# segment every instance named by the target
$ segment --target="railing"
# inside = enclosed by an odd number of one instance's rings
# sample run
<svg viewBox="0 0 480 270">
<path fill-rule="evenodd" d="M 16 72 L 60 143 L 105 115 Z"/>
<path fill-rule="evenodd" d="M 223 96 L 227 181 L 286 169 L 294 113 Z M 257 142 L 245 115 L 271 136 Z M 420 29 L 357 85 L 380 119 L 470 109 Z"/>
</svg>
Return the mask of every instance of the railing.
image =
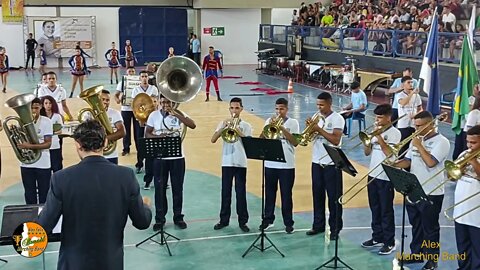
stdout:
<svg viewBox="0 0 480 270">
<path fill-rule="evenodd" d="M 388 57 L 397 57 L 418 59 L 422 58 L 426 47 L 428 32 L 420 32 L 396 30 L 386 30 L 347 28 L 297 26 L 273 25 L 261 24 L 260 31 L 259 41 L 286 45 L 289 38 L 297 35 L 303 37 L 304 46 L 322 49 L 333 49 L 341 51 L 354 51 L 362 53 Z M 458 63 L 461 55 L 461 48 L 464 37 L 464 34 L 440 32 L 438 40 L 438 56 L 440 61 Z M 478 56 L 477 59 L 480 59 L 480 51 L 477 51 Z"/>
</svg>

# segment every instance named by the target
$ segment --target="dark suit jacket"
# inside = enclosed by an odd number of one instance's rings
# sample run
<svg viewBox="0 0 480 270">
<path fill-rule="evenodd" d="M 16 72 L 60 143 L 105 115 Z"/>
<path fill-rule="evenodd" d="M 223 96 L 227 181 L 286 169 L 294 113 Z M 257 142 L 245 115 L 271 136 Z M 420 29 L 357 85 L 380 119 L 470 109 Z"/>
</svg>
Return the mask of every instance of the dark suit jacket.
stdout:
<svg viewBox="0 0 480 270">
<path fill-rule="evenodd" d="M 129 216 L 134 227 L 142 230 L 149 227 L 152 217 L 151 210 L 143 204 L 138 183 L 132 169 L 116 165 L 99 156 L 91 156 L 84 159 L 78 164 L 57 172 L 53 174 L 50 188 L 45 206 L 39 218 L 40 224 L 49 232 L 55 227 L 61 214 L 63 215 L 61 241 L 58 264 L 58 269 L 66 270 L 107 269 L 118 270 L 123 268 L 123 248 L 124 228 Z"/>
</svg>

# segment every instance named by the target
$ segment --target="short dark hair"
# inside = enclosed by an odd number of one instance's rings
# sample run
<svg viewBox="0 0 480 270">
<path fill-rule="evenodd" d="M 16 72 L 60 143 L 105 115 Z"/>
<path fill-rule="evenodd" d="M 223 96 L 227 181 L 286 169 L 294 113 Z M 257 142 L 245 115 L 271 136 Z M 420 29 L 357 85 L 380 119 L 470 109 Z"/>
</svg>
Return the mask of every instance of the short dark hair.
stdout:
<svg viewBox="0 0 480 270">
<path fill-rule="evenodd" d="M 352 82 L 350 87 L 352 88 L 350 89 L 356 89 L 360 87 L 360 83 L 358 81 L 354 81 Z"/>
<path fill-rule="evenodd" d="M 40 98 L 37 97 L 33 99 L 31 104 L 33 105 L 34 104 L 38 104 L 42 105 L 42 100 L 41 102 Z"/>
<path fill-rule="evenodd" d="M 209 46 L 209 48 L 214 49 L 214 47 L 213 46 Z"/>
<path fill-rule="evenodd" d="M 133 66 L 128 66 L 127 69 L 135 69 L 135 67 Z"/>
<path fill-rule="evenodd" d="M 410 67 L 406 67 L 403 71 L 413 72 L 412 71 Z"/>
<path fill-rule="evenodd" d="M 143 71 L 140 71 L 139 75 L 144 74 L 150 75 L 148 74 L 150 73 L 146 70 L 141 70 Z"/>
<path fill-rule="evenodd" d="M 57 77 L 56 73 L 52 71 L 50 71 L 44 74 L 48 75 L 46 76 L 51 75 L 55 75 L 53 76 Z"/>
<path fill-rule="evenodd" d="M 238 102 L 242 108 L 243 106 L 242 99 L 238 97 L 233 97 L 230 101 L 230 103 L 234 102 Z"/>
<path fill-rule="evenodd" d="M 94 120 L 88 120 L 80 124 L 75 130 L 72 137 L 78 142 L 83 150 L 88 152 L 93 151 L 97 151 L 103 148 L 105 141 L 106 137 L 106 133 L 104 128 L 98 120 L 92 119 Z"/>
<path fill-rule="evenodd" d="M 51 20 L 47 20 L 43 22 L 42 27 L 43 29 L 47 23 L 51 23 L 55 25 L 55 22 Z"/>
<path fill-rule="evenodd" d="M 414 116 L 414 119 L 426 119 L 433 120 L 433 115 L 428 111 L 422 111 L 418 113 Z"/>
<path fill-rule="evenodd" d="M 467 135 L 480 135 L 480 125 L 475 125 L 477 126 L 474 126 L 467 131 Z"/>
<path fill-rule="evenodd" d="M 402 84 L 403 83 L 409 80 L 412 80 L 412 77 L 408 76 L 403 76 L 401 80 Z"/>
<path fill-rule="evenodd" d="M 374 110 L 374 114 L 376 115 L 380 115 L 391 116 L 392 114 L 392 106 L 389 104 L 379 104 Z"/>
<path fill-rule="evenodd" d="M 288 107 L 288 101 L 284 98 L 278 98 L 275 103 L 277 105 L 286 105 L 284 106 Z"/>
<path fill-rule="evenodd" d="M 101 93 L 104 94 L 110 94 L 110 91 L 106 90 L 107 89 L 102 89 Z"/>
<path fill-rule="evenodd" d="M 324 100 L 328 102 L 332 102 L 332 97 L 330 93 L 326 92 L 324 92 L 320 93 L 317 97 L 317 99 Z"/>
</svg>

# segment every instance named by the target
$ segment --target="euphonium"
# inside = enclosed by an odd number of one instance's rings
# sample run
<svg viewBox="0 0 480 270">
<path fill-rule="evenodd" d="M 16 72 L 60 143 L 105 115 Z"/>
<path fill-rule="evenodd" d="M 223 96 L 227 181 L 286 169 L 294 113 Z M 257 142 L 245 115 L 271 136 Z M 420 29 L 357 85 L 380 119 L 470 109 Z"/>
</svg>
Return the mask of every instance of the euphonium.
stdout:
<svg viewBox="0 0 480 270">
<path fill-rule="evenodd" d="M 34 120 L 31 108 L 31 103 L 36 96 L 33 94 L 21 94 L 11 98 L 6 101 L 5 106 L 9 107 L 15 110 L 18 116 L 10 116 L 4 119 L 3 128 L 12 147 L 19 161 L 25 164 L 30 164 L 34 163 L 40 159 L 42 150 L 24 149 L 18 148 L 18 145 L 24 143 L 38 144 L 39 142 L 37 133 L 34 124 Z M 12 121 L 16 121 L 17 125 L 8 123 Z"/>
<path fill-rule="evenodd" d="M 311 119 L 311 123 L 308 125 L 306 127 L 300 134 L 292 134 L 300 145 L 303 146 L 307 146 L 309 142 L 312 142 L 316 135 L 316 132 L 314 132 L 314 128 L 318 123 L 321 118 L 324 122 L 325 121 L 325 117 L 318 112 L 313 115 Z"/>
<path fill-rule="evenodd" d="M 280 127 L 283 123 L 283 119 L 279 114 L 278 116 L 271 120 L 270 124 L 268 124 L 263 128 L 263 132 L 262 133 L 265 138 L 270 139 L 278 139 L 281 137 L 282 133 Z"/>
<path fill-rule="evenodd" d="M 221 136 L 224 141 L 228 143 L 233 143 L 237 142 L 239 138 L 239 134 L 238 133 L 237 128 L 240 122 L 240 117 L 239 119 L 238 115 L 233 115 L 232 119 L 228 122 L 227 126 L 222 130 Z"/>
<path fill-rule="evenodd" d="M 136 95 L 131 104 L 132 110 L 135 117 L 140 123 L 142 127 L 147 121 L 150 114 L 154 111 L 155 111 L 155 106 L 154 97 L 152 97 L 145 93 L 140 93 Z"/>
<path fill-rule="evenodd" d="M 111 134 L 114 132 L 100 96 L 101 91 L 103 90 L 103 86 L 98 85 L 92 87 L 85 90 L 80 93 L 80 98 L 84 99 L 90 106 L 90 108 L 85 108 L 81 109 L 78 115 L 78 121 L 84 121 L 83 115 L 88 112 L 93 118 L 100 122 L 105 129 L 107 135 Z M 107 145 L 104 149 L 104 155 L 108 155 L 116 150 L 116 141 L 108 141 Z"/>
</svg>

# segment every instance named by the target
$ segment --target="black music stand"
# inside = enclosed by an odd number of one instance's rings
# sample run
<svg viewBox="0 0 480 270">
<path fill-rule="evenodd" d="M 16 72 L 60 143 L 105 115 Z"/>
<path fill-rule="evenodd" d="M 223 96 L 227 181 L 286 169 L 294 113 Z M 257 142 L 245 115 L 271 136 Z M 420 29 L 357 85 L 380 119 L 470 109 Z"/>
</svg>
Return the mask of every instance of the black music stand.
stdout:
<svg viewBox="0 0 480 270">
<path fill-rule="evenodd" d="M 406 205 L 407 197 L 410 202 L 415 203 L 423 200 L 428 202 L 429 200 L 417 178 L 414 174 L 408 172 L 401 169 L 397 168 L 384 164 L 381 164 L 384 170 L 389 179 L 392 183 L 396 191 L 403 195 L 403 202 L 402 225 L 401 246 L 401 250 L 400 269 L 404 270 L 404 260 L 403 260 L 405 240 L 406 237 L 405 232 L 405 227 Z"/>
<path fill-rule="evenodd" d="M 139 138 L 139 145 L 138 150 L 141 157 L 150 158 L 157 158 L 178 157 L 182 157 L 181 137 L 175 137 L 149 138 Z M 137 247 L 149 240 L 154 242 L 160 245 L 164 245 L 167 249 L 169 255 L 172 256 L 167 240 L 170 237 L 180 241 L 179 238 L 169 233 L 165 232 L 163 222 L 159 231 L 134 246 Z M 161 196 L 160 200 L 164 201 L 163 200 L 164 188 L 162 184 L 160 187 Z M 153 239 L 153 238 L 160 234 L 161 241 L 159 242 Z"/>
<path fill-rule="evenodd" d="M 350 175 L 355 177 L 358 172 L 356 170 L 350 162 L 343 151 L 339 148 L 330 146 L 324 143 L 324 146 L 328 154 L 334 163 L 336 169 L 343 171 Z M 338 232 L 335 232 L 337 235 L 335 239 L 335 252 L 334 257 L 327 261 L 316 269 L 327 268 L 331 268 L 335 269 L 340 268 L 347 268 L 353 270 L 353 269 L 339 258 L 338 254 Z M 337 231 L 338 229 L 338 223 L 340 216 L 338 213 L 339 207 L 339 203 L 336 199 L 336 212 L 337 212 L 335 220 L 335 225 Z M 333 262 L 333 267 L 328 265 Z M 336 194 L 337 199 L 340 194 Z M 344 266 L 338 266 L 339 263 Z"/>
<path fill-rule="evenodd" d="M 262 203 L 261 208 L 261 213 L 262 223 L 263 223 L 265 216 L 265 160 L 286 163 L 281 140 L 277 140 L 249 137 L 242 137 L 241 139 L 248 159 L 262 160 L 262 194 L 261 199 Z M 272 247 L 283 257 L 285 257 L 268 237 L 265 233 L 265 229 L 261 225 L 260 233 L 253 243 L 249 247 L 242 256 L 243 259 L 253 248 L 255 248 L 262 252 Z M 265 238 L 271 245 L 265 248 Z M 260 241 L 259 247 L 255 244 Z"/>
</svg>

